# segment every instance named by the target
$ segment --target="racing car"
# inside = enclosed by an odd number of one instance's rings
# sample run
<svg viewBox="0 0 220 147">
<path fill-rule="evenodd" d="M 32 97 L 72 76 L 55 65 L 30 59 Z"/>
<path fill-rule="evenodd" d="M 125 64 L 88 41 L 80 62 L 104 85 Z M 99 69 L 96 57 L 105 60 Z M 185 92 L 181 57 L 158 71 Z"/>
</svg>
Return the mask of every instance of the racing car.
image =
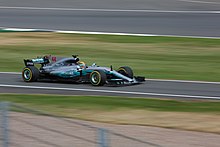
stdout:
<svg viewBox="0 0 220 147">
<path fill-rule="evenodd" d="M 72 55 L 72 57 L 59 57 L 48 55 L 50 56 L 46 56 L 34 58 L 32 59 L 24 59 L 24 62 L 25 66 L 23 69 L 22 73 L 22 77 L 25 82 L 33 82 L 42 80 L 47 79 L 45 80 L 65 81 L 69 81 L 79 83 L 90 83 L 94 86 L 102 86 L 106 84 L 127 85 L 137 84 L 142 82 L 145 81 L 145 77 L 135 76 L 134 77 L 133 72 L 131 68 L 127 66 L 123 66 L 117 69 L 118 70 L 113 70 L 112 66 L 108 67 L 102 67 L 98 66 L 94 63 L 90 66 L 88 66 L 78 58 L 78 55 Z"/>
</svg>

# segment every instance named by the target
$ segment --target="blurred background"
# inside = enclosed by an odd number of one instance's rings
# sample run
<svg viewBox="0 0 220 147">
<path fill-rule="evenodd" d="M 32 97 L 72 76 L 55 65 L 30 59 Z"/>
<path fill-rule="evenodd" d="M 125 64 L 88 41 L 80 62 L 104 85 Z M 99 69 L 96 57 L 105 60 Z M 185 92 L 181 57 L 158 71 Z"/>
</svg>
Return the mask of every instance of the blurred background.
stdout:
<svg viewBox="0 0 220 147">
<path fill-rule="evenodd" d="M 220 0 L 86 0 L 18 0 L 0 0 L 0 106 L 1 113 L 0 120 L 0 144 L 4 147 L 34 146 L 38 147 L 53 146 L 95 146 L 108 147 L 139 146 L 143 147 L 148 146 L 174 146 L 193 147 L 197 146 L 216 147 L 220 145 L 220 114 L 220 67 Z M 70 58 L 72 54 L 78 54 L 81 60 L 90 66 L 94 61 L 97 65 L 110 67 L 112 65 L 114 69 L 124 66 L 131 66 L 136 75 L 146 76 L 146 82 L 140 85 L 116 87 L 107 86 L 101 87 L 93 87 L 89 85 L 77 84 L 46 82 L 26 83 L 22 81 L 21 72 L 24 67 L 23 59 L 31 59 L 39 56 L 52 55 Z"/>
</svg>

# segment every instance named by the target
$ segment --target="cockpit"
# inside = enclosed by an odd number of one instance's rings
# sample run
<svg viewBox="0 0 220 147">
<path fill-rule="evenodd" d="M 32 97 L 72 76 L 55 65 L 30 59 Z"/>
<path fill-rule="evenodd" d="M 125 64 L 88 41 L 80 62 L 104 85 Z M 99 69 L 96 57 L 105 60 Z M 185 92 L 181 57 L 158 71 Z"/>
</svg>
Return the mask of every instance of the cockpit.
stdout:
<svg viewBox="0 0 220 147">
<path fill-rule="evenodd" d="M 54 62 L 54 66 L 58 67 L 59 66 L 78 66 L 82 69 L 86 68 L 86 64 L 83 62 L 78 60 L 80 59 L 77 58 L 66 58 L 62 59 L 58 61 L 55 63 Z"/>
</svg>

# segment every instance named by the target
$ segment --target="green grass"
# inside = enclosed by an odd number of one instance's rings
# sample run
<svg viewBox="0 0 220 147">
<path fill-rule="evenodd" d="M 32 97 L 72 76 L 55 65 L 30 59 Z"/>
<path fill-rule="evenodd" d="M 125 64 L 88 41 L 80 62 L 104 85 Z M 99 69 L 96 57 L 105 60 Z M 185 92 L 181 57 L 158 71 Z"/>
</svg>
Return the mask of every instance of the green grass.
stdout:
<svg viewBox="0 0 220 147">
<path fill-rule="evenodd" d="M 133 110 L 149 110 L 153 111 L 174 112 L 186 112 L 209 113 L 220 113 L 220 102 L 212 101 L 208 102 L 198 101 L 190 101 L 170 100 L 150 99 L 132 98 L 120 97 L 98 96 L 72 96 L 38 95 L 30 95 L 8 94 L 0 94 L 0 101 L 9 101 L 14 103 L 21 104 L 26 106 L 38 108 L 46 108 L 47 111 L 62 111 L 74 109 L 85 111 L 84 110 L 94 111 L 100 111 L 104 112 L 122 110 L 120 109 Z"/>
<path fill-rule="evenodd" d="M 35 32 L 7 33 L 2 32 L 0 35 L 0 71 L 21 71 L 23 67 L 23 59 L 28 58 L 33 58 L 37 56 L 41 56 L 46 54 L 50 54 L 60 56 L 71 56 L 72 54 L 76 54 L 80 55 L 81 59 L 90 65 L 94 62 L 101 66 L 108 66 L 112 65 L 116 69 L 121 66 L 127 65 L 132 67 L 136 75 L 142 75 L 148 78 L 174 79 L 191 80 L 216 81 L 220 81 L 220 39 L 198 39 L 186 38 L 164 37 L 143 37 L 125 36 L 103 35 L 88 35 L 70 34 L 44 33 Z"/>
</svg>

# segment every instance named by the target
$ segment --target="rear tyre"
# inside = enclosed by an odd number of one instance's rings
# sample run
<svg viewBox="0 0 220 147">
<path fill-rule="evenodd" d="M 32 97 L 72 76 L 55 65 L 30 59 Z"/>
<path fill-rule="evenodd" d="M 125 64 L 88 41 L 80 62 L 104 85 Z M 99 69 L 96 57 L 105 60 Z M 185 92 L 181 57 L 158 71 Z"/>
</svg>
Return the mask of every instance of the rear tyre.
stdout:
<svg viewBox="0 0 220 147">
<path fill-rule="evenodd" d="M 126 66 L 122 66 L 124 67 L 120 67 L 117 71 L 119 73 L 125 76 L 133 79 L 133 71 L 130 67 Z"/>
<path fill-rule="evenodd" d="M 90 83 L 94 86 L 102 86 L 106 83 L 107 77 L 104 71 L 100 70 L 94 70 L 90 75 Z"/>
<path fill-rule="evenodd" d="M 30 67 L 25 67 L 22 72 L 22 77 L 25 82 L 32 82 L 37 81 L 37 80 L 39 77 L 39 70 L 34 66 L 28 66 Z"/>
</svg>

